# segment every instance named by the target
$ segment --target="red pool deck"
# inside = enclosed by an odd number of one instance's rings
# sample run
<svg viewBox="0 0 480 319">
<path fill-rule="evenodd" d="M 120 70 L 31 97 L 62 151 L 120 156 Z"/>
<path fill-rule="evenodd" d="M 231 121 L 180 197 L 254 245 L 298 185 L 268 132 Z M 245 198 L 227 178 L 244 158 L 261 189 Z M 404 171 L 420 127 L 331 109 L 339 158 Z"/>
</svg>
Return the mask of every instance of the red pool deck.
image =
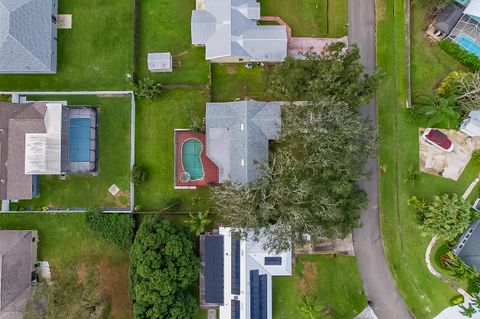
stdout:
<svg viewBox="0 0 480 319">
<path fill-rule="evenodd" d="M 207 157 L 206 152 L 205 133 L 201 133 L 199 132 L 193 133 L 189 130 L 176 129 L 174 134 L 175 144 L 175 180 L 174 182 L 175 188 L 183 189 L 194 188 L 198 186 L 215 185 L 219 183 L 219 171 L 217 166 Z M 194 181 L 183 182 L 179 179 L 183 171 L 182 156 L 182 147 L 184 140 L 195 138 L 201 141 L 203 145 L 203 148 L 201 153 L 201 157 L 204 173 L 203 179 Z"/>
</svg>

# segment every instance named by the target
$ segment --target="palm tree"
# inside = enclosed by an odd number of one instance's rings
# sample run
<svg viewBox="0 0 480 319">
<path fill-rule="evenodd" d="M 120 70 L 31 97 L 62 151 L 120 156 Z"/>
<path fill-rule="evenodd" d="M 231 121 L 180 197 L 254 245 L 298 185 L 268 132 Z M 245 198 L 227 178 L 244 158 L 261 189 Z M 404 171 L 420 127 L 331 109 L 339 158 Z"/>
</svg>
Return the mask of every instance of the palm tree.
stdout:
<svg viewBox="0 0 480 319">
<path fill-rule="evenodd" d="M 463 310 L 460 313 L 464 316 L 469 317 L 467 318 L 472 318 L 473 314 L 477 313 L 476 312 L 476 310 L 472 304 L 473 303 L 469 303 L 468 307 L 467 307 L 463 305 L 458 306 Z"/>
<path fill-rule="evenodd" d="M 189 213 L 190 219 L 185 221 L 185 223 L 189 224 L 189 227 L 192 232 L 197 236 L 199 236 L 205 232 L 206 227 L 212 223 L 212 220 L 208 218 L 209 213 L 210 212 L 206 211 L 205 212 L 191 213 Z"/>
<path fill-rule="evenodd" d="M 419 171 L 412 166 L 412 167 L 409 168 L 406 178 L 404 180 L 405 183 L 410 183 L 415 184 L 415 183 L 420 181 L 421 180 L 421 176 Z"/>
<path fill-rule="evenodd" d="M 452 128 L 457 126 L 460 119 L 460 115 L 457 110 L 456 103 L 455 99 L 451 98 L 444 98 L 434 95 L 430 96 L 425 96 L 420 99 L 421 102 L 413 107 L 412 113 L 414 114 L 416 119 L 422 118 L 426 120 L 429 126 L 445 126 L 448 128 Z"/>
</svg>

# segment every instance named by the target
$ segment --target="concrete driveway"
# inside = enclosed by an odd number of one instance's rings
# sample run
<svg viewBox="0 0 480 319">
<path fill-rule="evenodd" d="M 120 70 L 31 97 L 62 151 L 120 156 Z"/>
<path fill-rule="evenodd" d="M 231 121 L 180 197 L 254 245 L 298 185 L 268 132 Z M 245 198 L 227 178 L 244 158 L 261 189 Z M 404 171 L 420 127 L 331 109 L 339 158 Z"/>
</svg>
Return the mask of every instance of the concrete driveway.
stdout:
<svg viewBox="0 0 480 319">
<path fill-rule="evenodd" d="M 386 260 L 384 252 L 380 228 L 378 198 L 378 163 L 376 158 L 372 158 L 367 165 L 371 175 L 370 180 L 361 183 L 361 187 L 368 193 L 369 199 L 368 209 L 363 212 L 361 219 L 363 226 L 353 231 L 354 246 L 360 272 L 368 299 L 374 303 L 375 314 L 381 319 L 404 319 L 413 318 L 397 289 Z M 367 72 L 374 72 L 376 67 L 376 56 L 375 13 L 375 0 L 348 0 L 349 32 L 349 42 L 357 44 L 360 49 L 362 63 L 364 64 Z M 373 101 L 361 109 L 361 114 L 372 121 L 376 126 L 376 103 Z"/>
</svg>

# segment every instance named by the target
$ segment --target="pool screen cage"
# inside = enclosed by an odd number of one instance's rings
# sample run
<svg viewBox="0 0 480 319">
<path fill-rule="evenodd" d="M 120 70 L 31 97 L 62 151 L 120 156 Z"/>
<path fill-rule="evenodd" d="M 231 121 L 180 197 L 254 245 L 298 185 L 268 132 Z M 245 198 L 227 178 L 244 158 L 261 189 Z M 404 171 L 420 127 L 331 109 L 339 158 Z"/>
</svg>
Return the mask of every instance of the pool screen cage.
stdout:
<svg viewBox="0 0 480 319">
<path fill-rule="evenodd" d="M 462 43 L 458 42 L 459 35 L 463 34 L 473 39 L 478 44 L 480 44 L 480 22 L 468 15 L 464 14 L 457 23 L 454 28 L 449 35 L 448 38 L 463 47 Z M 464 49 L 469 49 L 464 47 Z"/>
<path fill-rule="evenodd" d="M 69 106 L 63 108 L 62 117 L 62 172 L 69 174 L 92 174 L 98 172 L 98 118 L 96 108 L 88 106 Z M 71 121 L 77 119 L 81 119 L 88 120 L 88 126 L 83 128 L 85 134 L 75 136 L 71 136 L 71 132 L 75 125 Z M 83 147 L 82 151 L 89 153 L 84 155 L 84 158 L 80 161 L 69 156 L 76 150 L 70 149 L 81 144 Z"/>
<path fill-rule="evenodd" d="M 195 134 L 190 131 L 192 130 L 176 129 L 174 133 L 174 157 L 175 161 L 174 168 L 174 182 L 175 188 L 182 189 L 194 189 L 198 186 L 204 185 L 203 179 L 196 179 L 195 176 L 190 176 L 190 174 L 184 170 L 183 160 L 187 160 L 190 165 L 194 165 L 198 164 L 202 167 L 192 167 L 194 170 L 201 169 L 205 175 L 204 169 L 201 162 L 195 160 L 195 156 L 196 158 L 202 149 L 194 149 L 205 147 L 201 144 L 194 144 L 192 149 L 182 155 L 182 151 L 183 143 L 191 139 L 195 139 Z"/>
</svg>

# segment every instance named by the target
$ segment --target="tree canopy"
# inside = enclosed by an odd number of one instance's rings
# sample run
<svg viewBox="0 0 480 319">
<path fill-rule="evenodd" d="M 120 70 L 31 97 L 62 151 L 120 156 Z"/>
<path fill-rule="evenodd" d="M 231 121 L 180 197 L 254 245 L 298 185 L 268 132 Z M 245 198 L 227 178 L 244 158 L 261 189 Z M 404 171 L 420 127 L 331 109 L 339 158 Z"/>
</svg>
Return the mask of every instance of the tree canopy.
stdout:
<svg viewBox="0 0 480 319">
<path fill-rule="evenodd" d="M 346 103 L 331 98 L 317 97 L 313 100 L 303 103 L 297 103 L 284 107 L 282 111 L 282 134 L 270 156 L 270 163 L 263 163 L 260 168 L 262 173 L 258 180 L 248 185 L 242 186 L 227 184 L 216 188 L 212 194 L 218 212 L 235 227 L 255 229 L 257 236 L 263 227 L 275 226 L 270 228 L 267 234 L 268 245 L 275 250 L 287 249 L 291 243 L 300 244 L 305 241 L 305 235 L 335 238 L 344 237 L 351 232 L 353 227 L 357 226 L 361 211 L 367 203 L 367 195 L 357 186 L 357 181 L 367 177 L 364 167 L 366 160 L 376 150 L 376 139 L 374 130 L 368 121 L 360 117 L 356 111 Z"/>
<path fill-rule="evenodd" d="M 444 194 L 440 196 L 436 195 L 432 201 L 420 200 L 414 196 L 409 201 L 409 205 L 416 208 L 418 220 L 421 230 L 425 233 L 440 237 L 448 241 L 453 240 L 466 229 L 475 216 L 470 209 L 471 205 L 467 201 L 455 194 Z"/>
<path fill-rule="evenodd" d="M 304 53 L 304 59 L 296 59 L 289 57 L 282 63 L 277 65 L 266 73 L 267 84 L 271 93 L 278 98 L 287 101 L 310 100 L 314 98 L 329 97 L 335 97 L 338 101 L 343 101 L 354 107 L 358 107 L 369 102 L 375 92 L 379 78 L 377 74 L 370 75 L 364 74 L 364 68 L 360 61 L 359 49 L 355 46 L 347 46 L 341 41 L 328 46 L 320 55 L 312 51 Z"/>
<path fill-rule="evenodd" d="M 134 301 L 134 315 L 135 319 L 191 318 L 197 307 L 197 301 L 188 293 L 188 289 L 198 278 L 200 265 L 198 257 L 194 253 L 194 245 L 191 239 L 183 230 L 179 229 L 166 220 L 156 214 L 155 216 L 148 216 L 143 219 L 131 249 L 130 284 L 130 292 Z"/>
</svg>

